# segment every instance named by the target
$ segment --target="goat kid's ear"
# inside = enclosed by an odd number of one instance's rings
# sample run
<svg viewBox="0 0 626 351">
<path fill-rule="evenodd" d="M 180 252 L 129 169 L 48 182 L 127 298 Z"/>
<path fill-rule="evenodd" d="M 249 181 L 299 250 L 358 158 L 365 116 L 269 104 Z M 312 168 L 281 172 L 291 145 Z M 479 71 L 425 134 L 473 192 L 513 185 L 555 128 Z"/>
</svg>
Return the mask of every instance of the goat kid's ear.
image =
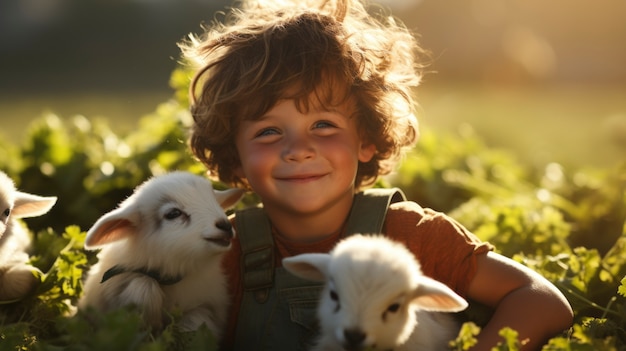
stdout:
<svg viewBox="0 0 626 351">
<path fill-rule="evenodd" d="M 429 277 L 423 276 L 419 278 L 418 286 L 414 291 L 412 302 L 424 310 L 442 312 L 458 312 L 463 310 L 468 307 L 467 301 L 457 294 L 450 288 L 446 285 Z"/>
<path fill-rule="evenodd" d="M 44 197 L 23 192 L 17 191 L 16 194 L 13 208 L 10 213 L 17 218 L 23 218 L 40 216 L 48 212 L 53 207 L 57 200 L 57 197 Z"/>
<path fill-rule="evenodd" d="M 328 265 L 330 261 L 330 255 L 322 253 L 311 253 L 307 254 L 302 254 L 285 258 L 282 261 L 283 267 L 291 273 L 299 277 L 313 281 L 324 281 L 328 274 Z"/>
<path fill-rule="evenodd" d="M 84 245 L 86 249 L 94 249 L 99 248 L 105 245 L 131 236 L 136 235 L 139 222 L 139 215 L 132 205 L 116 209 L 100 217 L 87 233 Z"/>
<path fill-rule="evenodd" d="M 222 208 L 227 209 L 233 206 L 244 196 L 245 190 L 238 188 L 232 188 L 224 190 L 214 190 L 215 195 L 218 202 Z"/>
</svg>

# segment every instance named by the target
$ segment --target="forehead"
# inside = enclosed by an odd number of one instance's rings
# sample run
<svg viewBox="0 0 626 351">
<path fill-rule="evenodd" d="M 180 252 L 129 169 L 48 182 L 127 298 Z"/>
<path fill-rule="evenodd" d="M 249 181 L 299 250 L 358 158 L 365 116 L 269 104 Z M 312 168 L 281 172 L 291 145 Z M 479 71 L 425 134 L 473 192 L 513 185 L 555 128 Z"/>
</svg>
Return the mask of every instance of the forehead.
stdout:
<svg viewBox="0 0 626 351">
<path fill-rule="evenodd" d="M 380 254 L 374 253 L 367 250 L 351 255 L 346 255 L 335 257 L 330 264 L 330 270 L 335 278 L 340 277 L 350 277 L 346 279 L 336 279 L 335 284 L 348 287 L 355 285 L 362 289 L 367 289 L 376 290 L 391 286 L 395 289 L 403 290 L 408 289 L 416 284 L 412 270 L 415 268 L 407 262 L 403 262 L 401 258 L 397 259 L 397 255 L 392 251 Z"/>
<path fill-rule="evenodd" d="M 276 88 L 273 92 L 261 91 L 257 94 L 253 94 L 252 98 L 239 105 L 238 112 L 241 120 L 257 120 L 280 102 L 284 100 L 293 100 L 299 112 L 306 113 L 310 111 L 323 111 L 344 110 L 352 112 L 356 110 L 356 102 L 351 91 L 353 87 L 347 82 L 343 82 L 341 78 L 332 73 L 323 73 L 317 80 L 313 81 L 302 80 L 294 82 L 286 82 L 284 86 Z"/>
<path fill-rule="evenodd" d="M 139 187 L 134 196 L 139 201 L 146 204 L 155 203 L 161 203 L 170 201 L 174 202 L 189 203 L 199 202 L 206 203 L 216 203 L 211 181 L 195 176 L 183 174 L 178 174 L 155 178 Z"/>
<path fill-rule="evenodd" d="M 264 114 L 258 118 L 248 121 L 255 122 L 270 119 L 274 116 L 288 116 L 290 121 L 296 111 L 303 116 L 309 116 L 317 118 L 333 118 L 340 117 L 349 120 L 353 119 L 354 110 L 351 105 L 346 103 L 338 105 L 332 105 L 322 104 L 314 100 L 309 100 L 305 103 L 294 99 L 281 99 Z"/>
<path fill-rule="evenodd" d="M 12 203 L 15 193 L 15 187 L 11 179 L 7 176 L 0 172 L 0 201 L 7 203 Z"/>
<path fill-rule="evenodd" d="M 316 80 L 308 83 L 302 81 L 291 85 L 286 88 L 283 94 L 283 98 L 291 98 L 304 104 L 323 109 L 340 106 L 353 102 L 352 85 L 340 74 L 329 69 L 320 72 Z"/>
</svg>

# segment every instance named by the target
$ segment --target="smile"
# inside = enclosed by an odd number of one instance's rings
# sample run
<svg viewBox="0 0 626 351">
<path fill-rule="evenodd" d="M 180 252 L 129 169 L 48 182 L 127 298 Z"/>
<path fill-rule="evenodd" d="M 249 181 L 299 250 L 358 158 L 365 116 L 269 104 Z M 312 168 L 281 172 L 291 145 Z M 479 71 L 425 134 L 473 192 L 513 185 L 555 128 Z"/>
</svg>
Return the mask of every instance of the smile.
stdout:
<svg viewBox="0 0 626 351">
<path fill-rule="evenodd" d="M 325 176 L 323 175 L 298 175 L 300 176 L 281 177 L 277 178 L 278 180 L 290 182 L 307 182 L 316 180 L 321 178 Z"/>
</svg>

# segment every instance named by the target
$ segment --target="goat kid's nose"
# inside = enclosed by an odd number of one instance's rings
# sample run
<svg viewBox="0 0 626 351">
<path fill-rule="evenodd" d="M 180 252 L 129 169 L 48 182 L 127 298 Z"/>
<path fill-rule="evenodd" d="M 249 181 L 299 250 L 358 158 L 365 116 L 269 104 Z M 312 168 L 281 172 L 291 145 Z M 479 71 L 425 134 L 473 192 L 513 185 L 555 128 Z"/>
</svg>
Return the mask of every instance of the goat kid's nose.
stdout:
<svg viewBox="0 0 626 351">
<path fill-rule="evenodd" d="M 216 221 L 215 226 L 219 229 L 225 232 L 233 234 L 232 233 L 232 225 L 230 222 L 230 221 L 222 219 L 223 220 L 220 220 Z"/>
<path fill-rule="evenodd" d="M 351 349 L 359 349 L 364 345 L 362 345 L 366 337 L 365 333 L 358 329 L 347 329 L 345 330 L 344 331 L 344 335 L 347 346 Z"/>
</svg>

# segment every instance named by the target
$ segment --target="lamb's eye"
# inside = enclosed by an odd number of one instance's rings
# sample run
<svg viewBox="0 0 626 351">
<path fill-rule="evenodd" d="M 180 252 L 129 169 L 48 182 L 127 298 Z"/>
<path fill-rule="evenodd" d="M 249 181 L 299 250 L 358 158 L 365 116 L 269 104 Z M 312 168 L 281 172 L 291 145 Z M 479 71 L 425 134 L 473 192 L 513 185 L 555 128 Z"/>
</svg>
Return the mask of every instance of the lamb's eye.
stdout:
<svg viewBox="0 0 626 351">
<path fill-rule="evenodd" d="M 184 214 L 183 213 L 180 209 L 176 208 L 171 209 L 165 213 L 164 218 L 168 220 L 172 220 L 177 218 Z"/>
<path fill-rule="evenodd" d="M 3 215 L 7 217 L 10 215 L 11 210 L 8 208 L 5 210 L 4 209 Z"/>
<path fill-rule="evenodd" d="M 398 311 L 400 307 L 400 305 L 399 303 L 395 303 L 388 306 L 387 311 L 394 313 Z"/>
<path fill-rule="evenodd" d="M 335 306 L 334 313 L 336 313 L 340 310 L 341 306 L 341 305 L 339 301 L 339 297 L 337 293 L 333 290 L 330 290 L 330 293 L 329 293 L 331 300 L 335 302 L 336 305 Z"/>
</svg>

